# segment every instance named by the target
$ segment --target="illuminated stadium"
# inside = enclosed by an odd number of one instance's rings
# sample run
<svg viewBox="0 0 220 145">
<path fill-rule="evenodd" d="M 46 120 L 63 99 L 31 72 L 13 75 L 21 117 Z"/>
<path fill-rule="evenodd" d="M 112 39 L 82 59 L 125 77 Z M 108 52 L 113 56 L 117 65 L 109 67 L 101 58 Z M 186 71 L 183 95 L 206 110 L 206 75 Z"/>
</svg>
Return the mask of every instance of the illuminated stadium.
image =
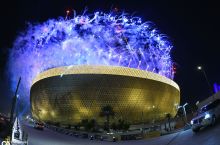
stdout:
<svg viewBox="0 0 220 145">
<path fill-rule="evenodd" d="M 99 116 L 102 106 L 111 105 L 115 112 L 115 116 L 113 120 L 114 121 L 121 119 L 128 121 L 132 124 L 136 124 L 144 122 L 148 123 L 154 120 L 159 120 L 164 119 L 166 113 L 170 113 L 173 117 L 176 113 L 176 105 L 179 104 L 180 98 L 178 85 L 172 80 L 160 75 L 154 73 L 136 69 L 116 66 L 99 66 L 84 65 L 80 66 L 74 66 L 53 68 L 39 74 L 34 80 L 31 90 L 31 98 L 32 114 L 34 118 L 47 122 L 58 122 L 62 124 L 74 124 L 78 123 L 83 119 L 95 119 L 99 123 L 104 122 L 105 119 Z"/>
</svg>

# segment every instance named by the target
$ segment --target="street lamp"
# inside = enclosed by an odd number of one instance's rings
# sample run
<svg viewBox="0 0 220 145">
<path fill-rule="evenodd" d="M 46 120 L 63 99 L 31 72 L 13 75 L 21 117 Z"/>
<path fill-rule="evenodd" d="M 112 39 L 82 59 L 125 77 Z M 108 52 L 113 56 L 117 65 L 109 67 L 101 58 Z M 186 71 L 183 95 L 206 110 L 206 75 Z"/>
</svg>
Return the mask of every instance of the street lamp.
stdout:
<svg viewBox="0 0 220 145">
<path fill-rule="evenodd" d="M 202 66 L 197 66 L 197 69 L 200 70 L 202 69 Z"/>
<path fill-rule="evenodd" d="M 178 110 L 179 108 L 183 108 L 185 119 L 186 124 L 187 123 L 187 119 L 185 107 L 189 104 L 187 103 L 186 103 L 182 106 L 178 106 Z"/>
<path fill-rule="evenodd" d="M 213 93 L 212 88 L 208 79 L 205 71 L 203 67 L 201 66 L 197 66 L 197 70 L 202 71 L 203 74 L 209 87 L 209 89 L 212 96 Z M 214 99 L 214 98 L 213 97 L 213 99 Z"/>
</svg>

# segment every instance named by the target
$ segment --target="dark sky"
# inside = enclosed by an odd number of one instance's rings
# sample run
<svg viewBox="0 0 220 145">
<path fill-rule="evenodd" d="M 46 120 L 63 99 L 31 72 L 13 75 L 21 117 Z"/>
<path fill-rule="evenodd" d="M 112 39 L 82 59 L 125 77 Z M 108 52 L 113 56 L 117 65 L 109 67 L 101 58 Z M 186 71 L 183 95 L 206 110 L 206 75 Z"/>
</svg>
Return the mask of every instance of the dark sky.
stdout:
<svg viewBox="0 0 220 145">
<path fill-rule="evenodd" d="M 50 18 L 56 18 L 60 16 L 65 16 L 65 11 L 68 9 L 75 9 L 77 13 L 82 13 L 86 6 L 89 12 L 93 12 L 99 10 L 109 12 L 111 8 L 117 7 L 119 10 L 123 10 L 141 17 L 145 20 L 154 22 L 161 32 L 168 35 L 174 46 L 172 53 L 173 60 L 177 63 L 177 73 L 174 80 L 179 84 L 181 91 L 181 103 L 189 102 L 190 103 L 194 103 L 198 100 L 202 100 L 210 95 L 208 85 L 203 74 L 195 69 L 197 65 L 203 65 L 204 68 L 211 85 L 215 82 L 220 83 L 220 79 L 219 75 L 220 69 L 219 65 L 220 47 L 219 49 L 220 39 L 219 35 L 220 33 L 220 10 L 217 3 L 210 0 L 203 1 L 201 0 L 175 0 L 171 1 L 167 0 L 116 0 L 49 0 L 23 0 L 9 1 L 1 1 L 0 6 L 0 86 L 0 112 L 8 110 L 9 108 L 8 104 L 13 95 L 10 90 L 9 77 L 5 71 L 9 49 L 11 48 L 14 40 L 20 31 L 25 30 L 27 22 L 36 23 L 45 21 Z"/>
</svg>

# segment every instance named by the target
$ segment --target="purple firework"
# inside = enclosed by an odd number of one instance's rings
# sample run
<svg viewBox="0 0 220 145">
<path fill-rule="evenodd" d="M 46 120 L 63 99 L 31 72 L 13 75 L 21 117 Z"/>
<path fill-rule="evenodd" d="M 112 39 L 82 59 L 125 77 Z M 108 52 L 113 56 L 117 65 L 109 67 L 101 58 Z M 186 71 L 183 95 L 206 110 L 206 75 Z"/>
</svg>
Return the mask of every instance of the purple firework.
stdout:
<svg viewBox="0 0 220 145">
<path fill-rule="evenodd" d="M 159 31 L 153 27 L 152 23 L 148 22 L 142 22 L 141 18 L 129 16 L 128 14 L 122 14 L 118 15 L 111 13 L 95 12 L 94 14 L 86 15 L 85 14 L 76 16 L 70 19 L 66 19 L 62 18 L 49 20 L 41 24 L 35 25 L 29 25 L 28 29 L 17 38 L 10 53 L 8 67 L 11 79 L 12 87 L 14 89 L 17 81 L 20 76 L 22 77 L 21 90 L 22 96 L 28 97 L 33 78 L 41 72 L 54 67 L 74 65 L 106 65 L 130 67 L 153 72 L 167 77 L 173 79 L 172 62 L 170 55 L 172 44 L 167 39 L 165 35 L 159 33 Z"/>
</svg>

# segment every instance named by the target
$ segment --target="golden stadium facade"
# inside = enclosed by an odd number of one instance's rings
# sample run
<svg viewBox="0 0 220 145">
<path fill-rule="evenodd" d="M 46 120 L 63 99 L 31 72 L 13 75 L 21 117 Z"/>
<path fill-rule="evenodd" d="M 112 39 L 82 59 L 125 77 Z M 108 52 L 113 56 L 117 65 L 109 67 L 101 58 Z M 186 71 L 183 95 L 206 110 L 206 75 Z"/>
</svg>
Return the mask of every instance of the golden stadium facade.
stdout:
<svg viewBox="0 0 220 145">
<path fill-rule="evenodd" d="M 104 122 L 105 118 L 99 116 L 102 106 L 111 105 L 115 113 L 115 115 L 112 121 L 116 121 L 120 119 L 126 120 L 132 124 L 147 123 L 154 121 L 163 119 L 166 113 L 170 113 L 173 117 L 177 111 L 176 106 L 179 105 L 180 99 L 180 91 L 178 85 L 172 80 L 158 74 L 137 69 L 115 66 L 99 66 L 84 65 L 78 66 L 61 67 L 50 69 L 39 74 L 34 80 L 31 89 L 31 104 L 32 114 L 34 118 L 47 122 L 58 122 L 62 124 L 75 124 L 79 122 L 83 119 L 95 119 L 99 123 Z"/>
</svg>

